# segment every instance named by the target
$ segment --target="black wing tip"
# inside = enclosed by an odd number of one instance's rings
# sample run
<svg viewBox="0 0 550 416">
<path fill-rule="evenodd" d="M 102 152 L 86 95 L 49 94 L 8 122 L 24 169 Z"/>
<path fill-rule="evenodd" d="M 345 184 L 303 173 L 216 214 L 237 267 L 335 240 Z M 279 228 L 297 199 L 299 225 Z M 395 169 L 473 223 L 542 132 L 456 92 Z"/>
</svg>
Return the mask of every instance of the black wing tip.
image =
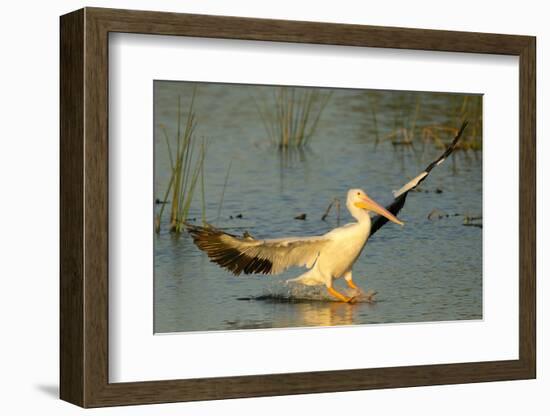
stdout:
<svg viewBox="0 0 550 416">
<path fill-rule="evenodd" d="M 394 200 L 390 205 L 386 207 L 387 210 L 396 216 L 400 212 L 404 205 L 408 194 L 410 190 L 400 195 L 396 198 Z M 385 216 L 377 215 L 372 221 L 371 225 L 371 229 L 369 235 L 369 237 L 375 233 L 384 225 L 389 221 Z"/>
<path fill-rule="evenodd" d="M 451 146 L 449 146 L 453 149 L 450 151 L 454 150 L 455 147 L 462 135 L 467 126 L 468 126 L 469 122 L 468 120 L 464 120 L 458 132 L 452 142 Z"/>
<path fill-rule="evenodd" d="M 200 226 L 185 223 L 186 228 L 198 248 L 207 254 L 211 262 L 215 263 L 231 272 L 236 276 L 243 274 L 270 274 L 273 268 L 273 263 L 268 259 L 257 258 L 248 256 L 234 247 L 229 247 L 222 242 L 219 238 L 224 234 L 234 238 L 239 238 L 210 225 Z"/>
<path fill-rule="evenodd" d="M 468 124 L 468 120 L 464 120 L 458 132 L 452 142 L 445 150 L 442 155 L 430 164 L 424 171 L 429 174 L 431 171 L 438 163 L 446 158 L 455 150 L 456 146 Z M 397 197 L 386 209 L 396 216 L 404 206 L 406 198 L 409 192 L 414 189 L 428 177 L 428 175 L 426 175 L 413 187 Z M 387 218 L 379 215 L 372 220 L 370 236 L 371 236 L 388 222 Z"/>
<path fill-rule="evenodd" d="M 459 131 L 457 135 L 458 136 L 460 137 L 463 132 L 469 123 L 469 120 L 465 119 L 467 120 L 464 120 Z"/>
<path fill-rule="evenodd" d="M 447 158 L 456 148 L 459 141 L 462 135 L 468 124 L 468 120 L 464 120 L 458 132 L 454 138 L 445 150 L 440 157 L 435 160 L 426 167 L 425 172 L 428 173 L 443 160 Z M 427 176 L 418 182 L 421 183 Z"/>
</svg>

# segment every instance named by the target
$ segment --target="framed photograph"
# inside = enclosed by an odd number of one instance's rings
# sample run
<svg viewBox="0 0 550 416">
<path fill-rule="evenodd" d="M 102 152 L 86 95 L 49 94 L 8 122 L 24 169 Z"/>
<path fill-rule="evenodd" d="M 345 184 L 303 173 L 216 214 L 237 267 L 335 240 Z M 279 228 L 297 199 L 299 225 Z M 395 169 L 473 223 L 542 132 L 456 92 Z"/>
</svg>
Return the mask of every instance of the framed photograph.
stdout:
<svg viewBox="0 0 550 416">
<path fill-rule="evenodd" d="M 91 8 L 61 16 L 61 147 L 60 398 L 83 407 L 93 407 L 524 379 L 536 378 L 535 277 L 535 37 Z"/>
</svg>

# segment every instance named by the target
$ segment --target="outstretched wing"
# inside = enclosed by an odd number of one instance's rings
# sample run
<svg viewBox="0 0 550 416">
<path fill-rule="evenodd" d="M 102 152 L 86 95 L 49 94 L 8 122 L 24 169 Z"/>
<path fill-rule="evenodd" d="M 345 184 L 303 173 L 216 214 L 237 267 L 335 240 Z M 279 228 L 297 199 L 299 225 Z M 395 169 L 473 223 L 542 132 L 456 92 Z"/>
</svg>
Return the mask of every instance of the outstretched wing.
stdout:
<svg viewBox="0 0 550 416">
<path fill-rule="evenodd" d="M 466 120 L 462 125 L 459 131 L 451 143 L 442 154 L 434 161 L 427 166 L 425 170 L 398 190 L 394 192 L 394 200 L 386 209 L 390 212 L 395 215 L 402 209 L 405 203 L 408 192 L 416 188 L 419 184 L 425 180 L 433 168 L 441 164 L 454 150 L 468 123 Z M 370 237 L 379 229 L 389 221 L 386 217 L 379 215 L 373 218 L 371 228 Z"/>
<path fill-rule="evenodd" d="M 321 249 L 329 241 L 323 237 L 304 237 L 258 240 L 247 234 L 241 237 L 230 234 L 211 226 L 204 227 L 187 224 L 187 230 L 191 235 L 195 244 L 209 256 L 210 260 L 225 268 L 236 275 L 257 273 L 268 274 L 278 274 L 293 266 L 305 266 L 309 268 L 313 267 Z"/>
</svg>

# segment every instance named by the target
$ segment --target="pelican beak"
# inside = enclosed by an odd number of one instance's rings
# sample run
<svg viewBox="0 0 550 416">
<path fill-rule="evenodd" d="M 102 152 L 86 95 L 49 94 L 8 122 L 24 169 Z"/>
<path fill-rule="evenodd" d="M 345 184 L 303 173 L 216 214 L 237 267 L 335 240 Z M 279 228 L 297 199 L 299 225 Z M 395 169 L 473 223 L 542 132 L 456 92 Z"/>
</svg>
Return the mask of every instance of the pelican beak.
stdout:
<svg viewBox="0 0 550 416">
<path fill-rule="evenodd" d="M 402 226 L 405 224 L 391 213 L 373 200 L 368 197 L 361 197 L 361 201 L 355 202 L 354 205 L 359 208 L 374 212 L 385 217 L 389 220 L 393 222 Z"/>
</svg>

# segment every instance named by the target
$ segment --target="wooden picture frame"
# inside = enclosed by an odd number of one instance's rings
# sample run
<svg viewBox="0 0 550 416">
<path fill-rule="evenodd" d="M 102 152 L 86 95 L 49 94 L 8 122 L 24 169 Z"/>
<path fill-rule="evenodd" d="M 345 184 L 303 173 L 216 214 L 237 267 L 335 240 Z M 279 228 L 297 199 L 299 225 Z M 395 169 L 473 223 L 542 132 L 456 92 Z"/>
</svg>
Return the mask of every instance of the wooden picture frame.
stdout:
<svg viewBox="0 0 550 416">
<path fill-rule="evenodd" d="M 60 395 L 62 399 L 83 407 L 91 407 L 344 391 L 536 378 L 536 309 L 535 268 L 536 237 L 535 62 L 536 44 L 535 37 L 306 22 L 92 8 L 86 8 L 62 16 L 60 21 L 61 109 L 61 159 L 60 334 Z M 110 32 L 305 43 L 509 55 L 519 56 L 520 171 L 519 280 L 519 360 L 514 360 L 297 373 L 122 383 L 110 383 L 108 377 L 108 171 L 108 36 Z"/>
</svg>

